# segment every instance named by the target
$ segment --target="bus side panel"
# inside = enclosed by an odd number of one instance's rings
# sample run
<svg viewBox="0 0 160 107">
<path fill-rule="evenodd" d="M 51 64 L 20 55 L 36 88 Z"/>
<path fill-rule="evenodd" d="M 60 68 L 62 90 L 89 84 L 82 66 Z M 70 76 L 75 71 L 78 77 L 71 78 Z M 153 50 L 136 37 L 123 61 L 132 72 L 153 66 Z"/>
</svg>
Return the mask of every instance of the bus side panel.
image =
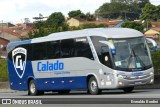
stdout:
<svg viewBox="0 0 160 107">
<path fill-rule="evenodd" d="M 74 89 L 85 89 L 87 88 L 87 84 L 86 81 L 87 77 L 85 76 L 77 76 L 75 77 L 58 77 L 54 78 L 56 77 L 50 78 L 38 78 L 36 79 L 37 89 L 40 90 L 59 90 Z"/>
<path fill-rule="evenodd" d="M 78 76 L 74 77 L 64 77 L 64 81 L 65 81 L 64 85 L 64 89 L 87 89 L 87 76 Z"/>
<path fill-rule="evenodd" d="M 54 82 L 52 82 L 52 78 L 36 78 L 35 81 L 36 81 L 36 85 L 38 90 L 53 90 L 54 85 L 55 86 Z M 58 82 L 58 79 L 57 80 Z"/>
<path fill-rule="evenodd" d="M 8 76 L 9 74 L 10 87 L 11 89 L 16 90 L 28 90 L 28 83 L 27 83 L 28 81 L 28 77 L 34 77 L 33 73 L 32 66 L 31 62 L 27 61 L 26 64 L 26 68 L 24 72 L 24 76 L 23 74 L 22 78 L 19 77 L 14 67 L 14 65 L 12 61 L 9 60 L 7 61 L 8 65 L 8 69 L 9 73 Z"/>
<path fill-rule="evenodd" d="M 77 58 L 72 58 L 58 59 L 42 60 L 36 61 L 32 61 L 33 72 L 35 77 L 37 88 L 39 90 L 57 90 L 76 89 L 87 89 L 87 77 L 89 74 L 93 74 L 97 77 L 100 77 L 99 74 L 98 70 L 100 69 L 101 65 L 95 61 L 89 59 L 87 58 L 79 57 Z M 52 67 L 51 65 L 59 67 L 59 68 L 50 70 L 47 67 L 51 66 Z M 64 69 L 60 69 L 60 64 L 63 64 Z M 46 68 L 42 70 L 42 65 L 46 67 Z M 98 79 L 97 81 L 99 82 Z"/>
</svg>

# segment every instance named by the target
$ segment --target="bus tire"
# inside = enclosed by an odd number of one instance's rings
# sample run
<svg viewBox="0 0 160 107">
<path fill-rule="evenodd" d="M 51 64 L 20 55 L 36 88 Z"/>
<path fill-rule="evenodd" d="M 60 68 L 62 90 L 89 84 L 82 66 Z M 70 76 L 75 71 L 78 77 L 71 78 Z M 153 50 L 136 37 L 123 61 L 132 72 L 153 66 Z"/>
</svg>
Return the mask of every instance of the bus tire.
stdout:
<svg viewBox="0 0 160 107">
<path fill-rule="evenodd" d="M 69 94 L 70 92 L 70 90 L 59 90 L 58 93 L 61 94 Z"/>
<path fill-rule="evenodd" d="M 42 92 L 37 90 L 36 87 L 35 81 L 33 80 L 32 79 L 29 83 L 29 87 L 28 92 L 29 95 L 34 96 L 41 94 L 42 94 Z"/>
<path fill-rule="evenodd" d="M 123 88 L 123 91 L 126 93 L 131 93 L 133 91 L 134 87 L 125 87 L 127 88 Z"/>
<path fill-rule="evenodd" d="M 89 80 L 88 85 L 88 89 L 89 93 L 93 95 L 97 95 L 101 93 L 101 91 L 98 87 L 98 84 L 96 78 L 92 76 Z"/>
</svg>

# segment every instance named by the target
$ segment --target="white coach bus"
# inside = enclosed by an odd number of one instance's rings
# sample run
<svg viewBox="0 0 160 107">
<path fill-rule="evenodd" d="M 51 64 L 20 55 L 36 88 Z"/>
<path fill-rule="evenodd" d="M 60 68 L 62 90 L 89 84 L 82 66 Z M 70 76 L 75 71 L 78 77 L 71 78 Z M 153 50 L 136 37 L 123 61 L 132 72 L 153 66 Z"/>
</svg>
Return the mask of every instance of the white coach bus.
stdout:
<svg viewBox="0 0 160 107">
<path fill-rule="evenodd" d="M 45 37 L 35 38 L 35 39 L 16 42 L 9 43 L 7 48 L 8 58 L 8 66 L 10 86 L 12 90 L 28 90 L 28 95 L 37 95 L 42 94 L 46 91 L 54 91 L 65 94 L 70 92 L 70 90 L 82 89 L 86 90 L 87 89 L 89 93 L 94 95 L 99 94 L 102 90 L 109 89 L 121 89 L 125 92 L 132 92 L 135 86 L 139 85 L 152 84 L 154 81 L 154 71 L 151 58 L 150 51 L 147 44 L 148 41 L 153 44 L 154 51 L 156 51 L 157 45 L 155 41 L 151 39 L 147 38 L 140 32 L 132 29 L 122 28 L 95 28 L 93 29 L 87 29 L 75 31 L 71 31 L 56 33 L 51 34 Z"/>
</svg>

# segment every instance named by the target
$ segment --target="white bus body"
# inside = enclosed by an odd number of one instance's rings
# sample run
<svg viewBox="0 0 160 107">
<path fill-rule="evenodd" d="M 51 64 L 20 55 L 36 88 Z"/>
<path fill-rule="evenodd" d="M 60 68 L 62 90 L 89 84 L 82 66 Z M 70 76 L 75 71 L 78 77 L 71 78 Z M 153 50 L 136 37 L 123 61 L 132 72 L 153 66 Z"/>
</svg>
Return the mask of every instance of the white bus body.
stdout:
<svg viewBox="0 0 160 107">
<path fill-rule="evenodd" d="M 71 90 L 80 89 L 87 89 L 92 94 L 97 94 L 101 92 L 101 90 L 108 89 L 122 89 L 126 92 L 131 92 L 135 86 L 139 85 L 152 84 L 154 81 L 154 71 L 152 63 L 151 58 L 150 52 L 146 41 L 150 41 L 154 46 L 155 51 L 156 49 L 156 43 L 150 39 L 146 39 L 142 33 L 138 31 L 132 29 L 122 28 L 97 28 L 93 29 L 88 29 L 75 31 L 71 31 L 56 33 L 51 34 L 45 37 L 36 38 L 31 40 L 16 42 L 9 43 L 7 48 L 8 58 L 8 66 L 10 85 L 11 89 L 16 90 L 28 90 L 29 94 L 33 95 L 42 94 L 46 91 L 57 91 L 61 93 L 67 93 Z"/>
</svg>

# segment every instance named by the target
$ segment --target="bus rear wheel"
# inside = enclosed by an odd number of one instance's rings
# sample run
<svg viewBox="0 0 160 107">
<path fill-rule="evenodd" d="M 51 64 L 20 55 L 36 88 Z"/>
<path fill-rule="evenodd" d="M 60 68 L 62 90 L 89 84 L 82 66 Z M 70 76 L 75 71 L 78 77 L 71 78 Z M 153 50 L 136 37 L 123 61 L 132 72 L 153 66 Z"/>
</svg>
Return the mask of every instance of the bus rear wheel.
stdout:
<svg viewBox="0 0 160 107">
<path fill-rule="evenodd" d="M 101 91 L 98 87 L 98 85 L 97 81 L 95 77 L 91 77 L 89 80 L 88 85 L 88 92 L 93 95 L 96 95 L 101 93 Z"/>
<path fill-rule="evenodd" d="M 28 94 L 33 96 L 40 95 L 44 94 L 44 91 L 41 91 L 37 90 L 36 85 L 34 80 L 31 80 L 29 83 L 29 85 Z"/>
<path fill-rule="evenodd" d="M 131 93 L 133 91 L 134 87 L 125 87 L 127 88 L 123 88 L 123 91 L 126 93 Z"/>
</svg>

